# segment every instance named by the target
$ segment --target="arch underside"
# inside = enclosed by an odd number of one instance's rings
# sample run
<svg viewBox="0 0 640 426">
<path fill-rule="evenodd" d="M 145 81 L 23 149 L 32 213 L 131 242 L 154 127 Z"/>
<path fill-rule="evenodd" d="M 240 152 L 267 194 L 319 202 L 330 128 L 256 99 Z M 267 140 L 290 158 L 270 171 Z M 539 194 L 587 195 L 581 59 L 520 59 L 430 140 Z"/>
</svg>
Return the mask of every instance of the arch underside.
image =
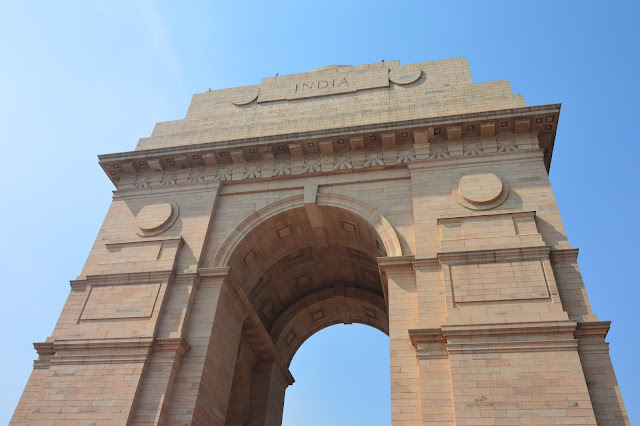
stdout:
<svg viewBox="0 0 640 426">
<path fill-rule="evenodd" d="M 376 258 L 399 253 L 400 246 L 394 229 L 379 213 L 357 201 L 345 197 L 325 196 L 312 206 L 305 205 L 299 196 L 275 203 L 247 218 L 224 242 L 213 261 L 213 266 L 230 266 L 233 279 L 247 297 L 254 314 L 246 320 L 234 373 L 234 379 L 226 424 L 243 424 L 259 407 L 257 393 L 264 393 L 264 373 L 270 364 L 263 349 L 265 338 L 272 340 L 267 344 L 277 352 L 276 357 L 288 366 L 299 347 L 313 334 L 331 325 L 359 323 L 368 325 L 388 334 L 389 322 L 385 297 Z M 266 336 L 255 333 L 257 321 L 266 332 Z"/>
<path fill-rule="evenodd" d="M 326 205 L 314 207 L 319 220 L 310 220 L 308 208 L 289 203 L 290 208 L 269 216 L 261 212 L 256 213 L 264 219 L 254 224 L 251 217 L 245 220 L 253 226 L 234 247 L 228 263 L 238 284 L 248 297 L 254 311 L 284 360 L 289 362 L 300 345 L 315 332 L 332 324 L 357 322 L 370 325 L 388 334 L 388 320 L 385 300 L 376 258 L 387 256 L 387 250 L 381 236 L 371 223 L 360 215 L 345 209 Z"/>
</svg>

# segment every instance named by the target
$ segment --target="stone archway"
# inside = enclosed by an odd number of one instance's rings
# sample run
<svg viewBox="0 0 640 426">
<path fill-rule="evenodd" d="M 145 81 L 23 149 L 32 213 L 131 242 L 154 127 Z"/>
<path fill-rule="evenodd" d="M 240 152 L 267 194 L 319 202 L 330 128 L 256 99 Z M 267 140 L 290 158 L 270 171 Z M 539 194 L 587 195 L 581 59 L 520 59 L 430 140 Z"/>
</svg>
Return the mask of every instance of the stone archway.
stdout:
<svg viewBox="0 0 640 426">
<path fill-rule="evenodd" d="M 400 248 L 395 232 L 382 215 L 360 202 L 344 197 L 318 195 L 317 204 L 306 205 L 301 197 L 293 197 L 270 205 L 250 216 L 229 236 L 214 259 L 214 266 L 226 262 L 239 289 L 245 295 L 255 316 L 245 320 L 239 345 L 226 420 L 226 425 L 280 424 L 287 381 L 285 375 L 271 373 L 273 360 L 260 351 L 263 343 L 254 334 L 256 326 L 265 330 L 274 346 L 275 356 L 287 367 L 299 347 L 313 334 L 329 326 L 340 323 L 363 323 L 389 334 L 388 313 L 377 258 L 386 257 L 389 251 L 397 254 Z"/>
<path fill-rule="evenodd" d="M 262 84 L 196 94 L 184 120 L 159 123 L 150 137 L 141 139 L 135 151 L 100 156 L 100 164 L 117 189 L 102 227 L 52 334 L 35 346 L 39 356 L 11 423 L 18 424 L 81 422 L 89 419 L 108 424 L 279 424 L 285 388 L 294 381 L 288 368 L 292 356 L 309 335 L 336 322 L 363 322 L 389 333 L 392 418 L 394 425 L 469 424 L 478 416 L 494 422 L 507 417 L 537 417 L 541 423 L 629 424 L 604 339 L 610 326 L 592 312 L 577 262 L 578 251 L 568 243 L 548 177 L 560 109 L 559 105 L 526 106 L 521 95 L 511 94 L 507 81 L 472 84 L 466 60 L 459 59 L 403 65 L 393 61 L 264 79 Z M 310 89 L 289 97 L 296 83 L 324 80 L 330 74 L 358 85 L 324 92 Z"/>
</svg>

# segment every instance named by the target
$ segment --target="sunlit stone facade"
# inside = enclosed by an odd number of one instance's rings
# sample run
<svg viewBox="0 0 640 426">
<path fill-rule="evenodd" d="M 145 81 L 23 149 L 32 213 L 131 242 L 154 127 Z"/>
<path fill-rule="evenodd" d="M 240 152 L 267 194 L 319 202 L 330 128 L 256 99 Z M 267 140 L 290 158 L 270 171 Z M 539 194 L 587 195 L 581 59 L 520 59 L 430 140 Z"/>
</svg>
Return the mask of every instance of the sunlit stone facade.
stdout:
<svg viewBox="0 0 640 426">
<path fill-rule="evenodd" d="M 577 262 L 578 250 L 568 242 L 548 178 L 561 105 L 526 106 L 521 95 L 513 94 L 507 80 L 473 84 L 465 58 L 403 65 L 396 61 L 356 66 L 328 66 L 307 73 L 264 78 L 261 84 L 196 94 L 184 119 L 157 124 L 151 136 L 140 140 L 135 151 L 99 156 L 100 165 L 115 186 L 113 202 L 81 274 L 71 282 L 71 292 L 52 336 L 35 346 L 39 356 L 11 423 L 16 424 L 63 424 L 280 425 L 286 387 L 294 382 L 288 366 L 296 351 L 312 333 L 336 323 L 364 323 L 386 332 L 390 339 L 392 417 L 394 425 L 442 424 L 629 424 L 604 339 L 610 326 L 591 311 Z"/>
</svg>

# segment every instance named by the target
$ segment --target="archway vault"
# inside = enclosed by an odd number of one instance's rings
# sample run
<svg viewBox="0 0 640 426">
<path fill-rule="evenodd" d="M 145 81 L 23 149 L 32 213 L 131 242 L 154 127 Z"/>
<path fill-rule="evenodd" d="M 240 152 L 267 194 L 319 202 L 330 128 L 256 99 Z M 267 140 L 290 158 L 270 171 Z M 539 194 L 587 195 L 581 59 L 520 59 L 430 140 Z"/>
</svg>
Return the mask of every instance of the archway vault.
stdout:
<svg viewBox="0 0 640 426">
<path fill-rule="evenodd" d="M 261 380 L 260 372 L 266 362 L 272 359 L 286 369 L 299 347 L 313 334 L 331 325 L 342 323 L 363 323 L 389 334 L 389 322 L 384 291 L 376 258 L 402 255 L 400 245 L 394 229 L 385 218 L 373 209 L 358 201 L 347 197 L 319 193 L 313 203 L 306 203 L 303 196 L 293 197 L 271 204 L 247 218 L 224 241 L 213 260 L 213 269 L 226 270 L 226 275 L 240 294 L 249 311 L 243 327 L 243 338 L 238 351 L 232 394 L 228 411 L 231 419 L 242 419 L 251 409 L 251 399 L 262 385 L 255 383 Z"/>
<path fill-rule="evenodd" d="M 225 240 L 212 261 L 214 268 L 227 267 L 232 271 L 229 275 L 246 298 L 254 314 L 251 320 L 260 323 L 260 328 L 267 332 L 283 361 L 288 364 L 299 346 L 311 335 L 321 329 L 333 324 L 357 322 L 370 325 L 388 334 L 388 317 L 376 257 L 401 256 L 399 240 L 393 228 L 384 216 L 362 202 L 345 196 L 330 194 L 318 194 L 314 203 L 305 202 L 305 196 L 294 196 L 269 205 L 245 219 Z"/>
<path fill-rule="evenodd" d="M 402 249 L 396 233 L 392 226 L 386 218 L 374 209 L 359 200 L 336 194 L 317 194 L 314 204 L 318 206 L 335 207 L 352 213 L 368 223 L 377 233 L 386 251 L 386 255 L 391 257 L 402 256 Z M 233 253 L 246 236 L 267 220 L 281 213 L 294 209 L 310 205 L 304 196 L 300 195 L 287 198 L 271 204 L 261 209 L 248 217 L 235 229 L 231 233 L 222 244 L 215 255 L 211 267 L 221 267 L 228 266 Z"/>
</svg>

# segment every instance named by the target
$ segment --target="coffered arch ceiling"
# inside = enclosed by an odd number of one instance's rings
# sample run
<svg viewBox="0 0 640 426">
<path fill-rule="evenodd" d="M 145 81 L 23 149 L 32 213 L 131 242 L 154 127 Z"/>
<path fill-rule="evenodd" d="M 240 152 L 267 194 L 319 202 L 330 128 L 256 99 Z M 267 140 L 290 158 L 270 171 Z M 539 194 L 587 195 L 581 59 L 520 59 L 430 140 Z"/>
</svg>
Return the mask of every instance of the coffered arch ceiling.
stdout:
<svg viewBox="0 0 640 426">
<path fill-rule="evenodd" d="M 310 219 L 308 210 L 304 206 L 296 207 L 280 212 L 257 224 L 237 245 L 231 255 L 228 263 L 238 284 L 247 296 L 259 319 L 282 355 L 289 361 L 303 342 L 318 330 L 337 323 L 365 323 L 388 333 L 388 319 L 384 295 L 376 258 L 387 256 L 387 251 L 380 235 L 371 223 L 355 213 L 336 206 L 313 206 L 316 219 Z"/>
</svg>

